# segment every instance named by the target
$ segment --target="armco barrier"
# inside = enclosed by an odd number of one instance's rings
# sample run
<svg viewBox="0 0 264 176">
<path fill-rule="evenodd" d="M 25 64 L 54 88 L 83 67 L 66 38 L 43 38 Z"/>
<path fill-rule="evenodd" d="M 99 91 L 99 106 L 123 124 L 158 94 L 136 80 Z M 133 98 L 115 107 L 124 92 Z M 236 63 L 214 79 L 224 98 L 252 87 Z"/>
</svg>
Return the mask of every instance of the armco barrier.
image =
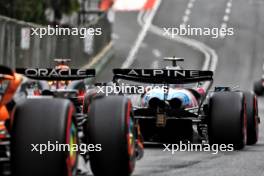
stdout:
<svg viewBox="0 0 264 176">
<path fill-rule="evenodd" d="M 102 13 L 97 20 L 91 24 L 80 27 L 92 28 L 102 28 L 102 35 L 94 35 L 92 39 L 84 39 L 77 36 L 48 36 L 46 35 L 41 38 L 39 36 L 33 35 L 27 38 L 23 37 L 25 35 L 25 31 L 27 31 L 31 28 L 38 28 L 44 26 L 39 26 L 35 24 L 23 22 L 12 19 L 2 16 L 0 16 L 0 63 L 12 67 L 50 67 L 54 66 L 53 59 L 56 58 L 71 58 L 72 60 L 71 67 L 81 67 L 89 63 L 94 56 L 95 56 L 104 48 L 111 42 L 111 25 L 108 20 L 106 14 Z"/>
</svg>

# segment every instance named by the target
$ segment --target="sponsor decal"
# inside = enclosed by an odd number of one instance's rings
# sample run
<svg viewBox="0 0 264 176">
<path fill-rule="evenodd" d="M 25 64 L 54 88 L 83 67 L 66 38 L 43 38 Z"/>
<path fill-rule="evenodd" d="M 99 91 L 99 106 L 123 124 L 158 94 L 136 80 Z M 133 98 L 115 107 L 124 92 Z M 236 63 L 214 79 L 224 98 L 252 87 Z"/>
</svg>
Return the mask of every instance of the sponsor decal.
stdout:
<svg viewBox="0 0 264 176">
<path fill-rule="evenodd" d="M 93 69 L 59 69 L 53 68 L 55 69 L 45 68 L 28 68 L 26 69 L 22 68 L 18 68 L 17 67 L 16 72 L 24 75 L 27 77 L 32 78 L 39 78 L 54 79 L 58 78 L 59 79 L 64 79 L 70 78 L 72 79 L 77 78 L 82 79 L 80 78 L 94 77 L 95 75 L 95 70 Z"/>
<path fill-rule="evenodd" d="M 200 76 L 200 72 L 196 70 L 171 70 L 153 69 L 126 69 L 128 70 L 123 70 L 123 74 L 122 72 L 121 74 L 129 76 L 134 76 L 151 77 L 171 77 L 192 78 L 196 78 Z"/>
</svg>

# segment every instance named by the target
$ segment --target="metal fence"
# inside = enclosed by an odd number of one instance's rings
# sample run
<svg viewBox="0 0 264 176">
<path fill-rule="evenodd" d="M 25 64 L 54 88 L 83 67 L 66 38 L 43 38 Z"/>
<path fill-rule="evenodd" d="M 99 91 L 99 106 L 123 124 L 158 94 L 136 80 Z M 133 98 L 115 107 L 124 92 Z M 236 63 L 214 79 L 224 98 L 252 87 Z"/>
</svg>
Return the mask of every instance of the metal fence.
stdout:
<svg viewBox="0 0 264 176">
<path fill-rule="evenodd" d="M 26 34 L 28 30 L 24 29 L 29 29 L 33 27 L 36 28 L 42 27 L 35 24 L 27 23 L 8 18 L 6 17 L 0 16 L 0 64 L 4 64 L 13 68 L 18 67 L 53 67 L 53 58 L 68 58 L 72 59 L 71 65 L 74 67 L 80 67 L 86 64 L 108 44 L 111 40 L 111 25 L 108 20 L 106 14 L 102 13 L 97 20 L 93 22 L 93 24 L 86 25 L 81 27 L 92 28 L 102 28 L 102 35 L 95 35 L 92 37 L 85 39 L 79 37 L 81 36 L 60 36 L 56 35 L 50 36 L 46 35 L 41 38 L 35 35 L 27 38 L 28 34 Z"/>
</svg>

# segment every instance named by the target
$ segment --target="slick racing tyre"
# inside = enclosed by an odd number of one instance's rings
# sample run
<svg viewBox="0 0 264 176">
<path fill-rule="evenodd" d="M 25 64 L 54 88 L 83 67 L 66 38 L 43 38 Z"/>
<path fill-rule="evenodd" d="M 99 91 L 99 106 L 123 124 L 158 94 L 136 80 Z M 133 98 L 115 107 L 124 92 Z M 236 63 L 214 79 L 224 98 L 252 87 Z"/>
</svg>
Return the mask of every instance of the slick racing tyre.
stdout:
<svg viewBox="0 0 264 176">
<path fill-rule="evenodd" d="M 238 92 L 216 92 L 211 95 L 209 102 L 209 109 L 208 130 L 209 144 L 232 144 L 234 148 L 238 150 L 243 148 L 246 143 L 246 136 L 247 132 L 246 123 L 246 113 L 245 109 L 246 105 L 244 99 L 243 94 Z"/>
<path fill-rule="evenodd" d="M 74 176 L 77 169 L 77 149 L 73 150 L 73 146 L 77 146 L 78 142 L 76 125 L 73 118 L 74 108 L 71 102 L 67 100 L 47 98 L 45 99 L 29 99 L 16 106 L 12 119 L 11 140 L 11 171 L 13 176 L 24 176 L 26 175 L 31 176 L 35 175 L 42 176 Z M 63 149 L 57 145 L 64 145 Z"/>
<path fill-rule="evenodd" d="M 262 84 L 262 80 L 258 80 L 260 81 L 256 81 L 254 84 L 254 92 L 257 94 L 255 95 L 261 96 L 259 95 L 263 95 L 263 93 L 264 89 Z"/>
<path fill-rule="evenodd" d="M 247 143 L 248 145 L 252 145 L 256 143 L 258 140 L 258 135 L 259 131 L 258 124 L 259 126 L 258 117 L 258 108 L 257 99 L 255 95 L 253 93 L 249 92 L 244 92 L 245 99 L 246 103 L 246 107 L 247 125 Z"/>
<path fill-rule="evenodd" d="M 90 162 L 91 168 L 95 176 L 107 176 L 105 175 L 128 176 L 133 172 L 135 165 L 136 154 L 135 149 L 135 135 L 134 120 L 132 114 L 132 106 L 131 102 L 127 97 L 121 96 L 114 96 L 102 97 L 102 96 L 94 99 L 91 104 L 88 114 L 88 143 L 96 145 L 101 145 L 101 151 L 90 152 Z"/>
</svg>

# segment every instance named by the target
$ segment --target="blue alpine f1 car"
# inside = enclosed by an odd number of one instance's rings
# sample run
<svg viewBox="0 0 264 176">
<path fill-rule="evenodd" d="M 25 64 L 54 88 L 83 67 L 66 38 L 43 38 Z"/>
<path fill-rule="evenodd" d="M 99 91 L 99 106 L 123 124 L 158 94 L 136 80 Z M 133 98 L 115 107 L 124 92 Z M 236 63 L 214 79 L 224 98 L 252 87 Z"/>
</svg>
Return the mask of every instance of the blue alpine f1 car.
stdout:
<svg viewBox="0 0 264 176">
<path fill-rule="evenodd" d="M 162 69 L 113 69 L 114 74 L 113 81 L 116 85 L 120 85 L 124 82 L 133 82 L 143 85 L 147 87 L 143 93 L 139 95 L 127 95 L 133 101 L 133 113 L 140 127 L 144 142 L 167 143 L 185 140 L 192 141 L 194 137 L 198 135 L 199 141 L 209 142 L 211 144 L 233 144 L 235 149 L 242 149 L 247 144 L 255 144 L 258 139 L 258 126 L 259 122 L 257 101 L 256 96 L 252 93 L 248 92 L 231 90 L 229 87 L 215 87 L 213 91 L 211 89 L 213 82 L 213 72 L 201 70 L 185 70 L 178 66 L 176 62 L 184 60 L 175 58 L 166 58 L 174 63 L 173 65 Z"/>
</svg>

